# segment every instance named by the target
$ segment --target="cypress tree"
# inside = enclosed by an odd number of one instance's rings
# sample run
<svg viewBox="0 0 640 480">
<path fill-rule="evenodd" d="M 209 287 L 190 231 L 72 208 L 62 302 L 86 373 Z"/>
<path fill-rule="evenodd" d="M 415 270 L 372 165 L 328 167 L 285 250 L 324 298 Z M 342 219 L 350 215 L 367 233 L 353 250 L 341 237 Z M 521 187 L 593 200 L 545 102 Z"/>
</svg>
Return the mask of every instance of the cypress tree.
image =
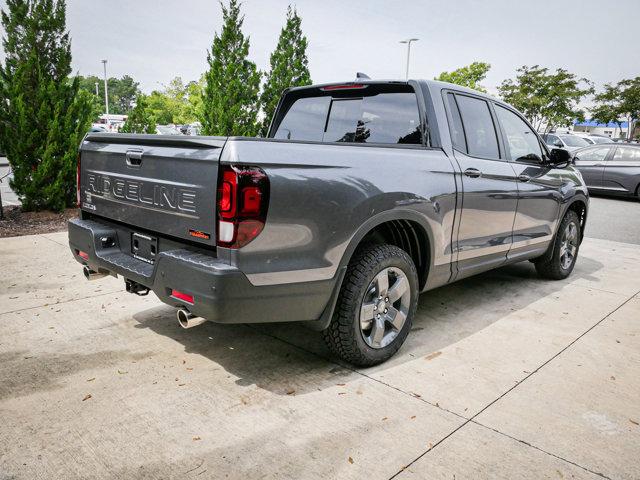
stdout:
<svg viewBox="0 0 640 480">
<path fill-rule="evenodd" d="M 270 71 L 267 75 L 260 101 L 264 117 L 261 128 L 261 135 L 266 136 L 272 118 L 283 90 L 289 87 L 308 85 L 312 83 L 308 67 L 308 60 L 306 52 L 308 42 L 302 31 L 301 26 L 302 19 L 297 13 L 296 9 L 288 5 L 286 23 L 281 31 L 276 49 L 272 53 L 270 59 Z"/>
<path fill-rule="evenodd" d="M 0 142 L 4 147 L 14 175 L 11 186 L 20 198 L 24 210 L 45 209 L 60 210 L 75 203 L 75 181 L 78 146 L 90 123 L 91 103 L 90 95 L 80 91 L 77 77 L 70 80 L 71 66 L 70 38 L 66 28 L 66 5 L 64 0 L 6 0 L 7 11 L 2 10 L 2 24 L 4 28 L 3 45 L 6 56 L 4 64 L 0 66 Z"/>
<path fill-rule="evenodd" d="M 230 0 L 228 7 L 221 3 L 223 18 L 223 26 L 220 34 L 215 34 L 212 46 L 207 56 L 209 70 L 205 73 L 206 83 L 203 100 L 203 109 L 201 113 L 202 132 L 206 135 L 218 135 L 223 136 L 234 135 L 255 136 L 259 127 L 257 119 L 260 81 L 261 75 L 254 63 L 248 60 L 250 41 L 242 32 L 244 17 L 240 13 L 240 3 L 236 0 Z"/>
<path fill-rule="evenodd" d="M 131 133 L 152 134 L 156 134 L 156 122 L 148 108 L 149 107 L 146 95 L 140 94 L 136 100 L 136 104 L 133 109 L 129 112 L 127 119 L 119 131 L 122 133 Z"/>
</svg>

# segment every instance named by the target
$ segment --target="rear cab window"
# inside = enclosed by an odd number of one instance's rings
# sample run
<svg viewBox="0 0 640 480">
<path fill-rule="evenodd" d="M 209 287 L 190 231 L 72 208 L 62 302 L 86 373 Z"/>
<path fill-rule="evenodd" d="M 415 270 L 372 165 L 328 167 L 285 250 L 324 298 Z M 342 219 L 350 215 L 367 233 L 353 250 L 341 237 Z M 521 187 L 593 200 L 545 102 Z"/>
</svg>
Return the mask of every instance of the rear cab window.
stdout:
<svg viewBox="0 0 640 480">
<path fill-rule="evenodd" d="M 280 139 L 325 142 L 330 143 L 357 143 L 423 145 L 423 128 L 416 94 L 410 85 L 402 84 L 366 84 L 337 88 L 333 86 L 296 90 L 285 96 L 270 132 L 270 138 Z"/>
</svg>

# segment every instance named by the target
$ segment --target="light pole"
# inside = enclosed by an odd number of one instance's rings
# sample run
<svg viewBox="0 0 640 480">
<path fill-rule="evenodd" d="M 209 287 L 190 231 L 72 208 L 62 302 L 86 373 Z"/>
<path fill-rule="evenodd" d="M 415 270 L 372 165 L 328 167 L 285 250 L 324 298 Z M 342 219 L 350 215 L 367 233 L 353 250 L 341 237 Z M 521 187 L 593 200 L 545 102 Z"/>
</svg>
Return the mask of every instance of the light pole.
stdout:
<svg viewBox="0 0 640 480">
<path fill-rule="evenodd" d="M 417 38 L 411 38 L 404 40 L 400 41 L 400 43 L 405 44 L 407 44 L 407 53 L 406 66 L 406 70 L 405 79 L 407 79 L 408 81 L 409 71 L 410 55 L 411 43 L 420 40 Z"/>
<path fill-rule="evenodd" d="M 102 61 L 104 69 L 104 78 L 105 98 L 105 112 L 107 116 L 109 115 L 108 100 L 107 74 L 106 67 L 107 61 L 108 60 L 104 59 Z M 107 124 L 109 124 L 109 121 L 107 117 Z"/>
</svg>

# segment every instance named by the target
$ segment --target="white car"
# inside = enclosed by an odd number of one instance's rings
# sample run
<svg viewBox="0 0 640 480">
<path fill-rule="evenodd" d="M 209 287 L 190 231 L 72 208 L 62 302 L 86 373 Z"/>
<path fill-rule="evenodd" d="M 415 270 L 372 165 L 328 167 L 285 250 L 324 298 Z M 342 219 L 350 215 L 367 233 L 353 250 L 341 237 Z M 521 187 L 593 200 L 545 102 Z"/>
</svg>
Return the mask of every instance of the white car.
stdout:
<svg viewBox="0 0 640 480">
<path fill-rule="evenodd" d="M 577 150 L 577 149 L 591 145 L 591 143 L 585 139 L 579 136 L 571 134 L 545 134 L 541 136 L 549 148 L 558 148 L 566 150 L 570 152 Z"/>
<path fill-rule="evenodd" d="M 613 139 L 609 137 L 605 136 L 591 134 L 586 132 L 574 132 L 573 135 L 578 136 L 584 139 L 591 144 L 599 144 L 614 143 Z"/>
</svg>

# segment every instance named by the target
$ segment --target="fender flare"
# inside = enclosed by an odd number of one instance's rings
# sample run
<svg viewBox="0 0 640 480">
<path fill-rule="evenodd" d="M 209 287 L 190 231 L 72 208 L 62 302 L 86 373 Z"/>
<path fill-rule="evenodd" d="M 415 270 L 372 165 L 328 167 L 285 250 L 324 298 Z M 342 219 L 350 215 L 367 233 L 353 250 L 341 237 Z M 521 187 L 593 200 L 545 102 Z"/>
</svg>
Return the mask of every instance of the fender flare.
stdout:
<svg viewBox="0 0 640 480">
<path fill-rule="evenodd" d="M 325 330 L 330 324 L 335 308 L 341 287 L 347 270 L 347 266 L 361 241 L 373 230 L 384 223 L 395 220 L 402 220 L 415 222 L 423 228 L 428 240 L 428 247 L 427 276 L 432 266 L 434 251 L 433 234 L 429 225 L 424 216 L 413 210 L 401 209 L 395 209 L 382 212 L 370 218 L 357 229 L 343 253 L 338 269 L 335 276 L 335 282 L 331 296 L 320 318 L 316 320 L 304 323 L 313 330 L 320 331 Z"/>
</svg>

